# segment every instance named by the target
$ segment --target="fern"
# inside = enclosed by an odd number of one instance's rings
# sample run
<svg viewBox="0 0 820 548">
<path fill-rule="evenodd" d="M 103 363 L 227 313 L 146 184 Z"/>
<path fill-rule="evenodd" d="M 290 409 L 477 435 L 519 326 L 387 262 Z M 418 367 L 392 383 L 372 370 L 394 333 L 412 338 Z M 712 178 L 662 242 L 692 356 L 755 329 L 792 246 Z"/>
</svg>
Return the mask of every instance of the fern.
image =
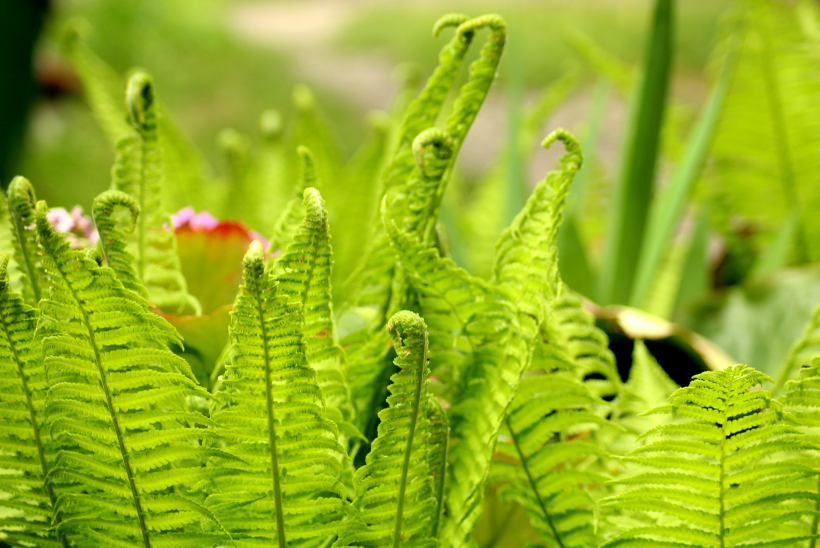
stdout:
<svg viewBox="0 0 820 548">
<path fill-rule="evenodd" d="M 291 303 L 264 265 L 264 251 L 259 241 L 254 241 L 244 259 L 244 281 L 233 310 L 231 324 L 232 357 L 215 398 L 216 404 L 211 414 L 213 421 L 224 427 L 225 451 L 233 455 L 231 459 L 216 457 L 209 462 L 207 505 L 231 533 L 239 546 L 277 545 L 281 548 L 294 545 L 316 545 L 344 532 L 343 518 L 349 513 L 345 489 L 339 479 L 345 452 L 339 442 L 337 426 L 325 415 L 322 392 L 316 381 L 316 375 L 305 359 L 304 318 L 300 303 Z"/>
<path fill-rule="evenodd" d="M 381 412 L 378 435 L 366 460 L 366 464 L 356 472 L 356 496 L 353 502 L 366 529 L 353 534 L 344 542 L 369 546 L 436 546 L 435 540 L 430 535 L 430 519 L 436 507 L 426 441 L 430 431 L 427 390 L 429 370 L 427 366 L 427 331 L 423 320 L 416 314 L 403 310 L 392 317 L 387 326 L 397 353 L 395 364 L 401 370 L 391 377 L 389 407 Z"/>
<path fill-rule="evenodd" d="M 196 382 L 186 362 L 167 349 L 167 344 L 182 344 L 175 330 L 158 316 L 148 311 L 145 301 L 119 283 L 111 269 L 100 267 L 82 251 L 70 249 L 63 236 L 55 232 L 48 222 L 45 203 L 37 203 L 36 226 L 46 268 L 53 285 L 40 304 L 41 313 L 37 336 L 42 337 L 45 368 L 50 382 L 45 411 L 57 457 L 47 479 L 57 498 L 56 509 L 64 516 L 57 529 L 82 547 L 103 546 L 207 546 L 213 536 L 198 532 L 200 519 L 209 514 L 183 495 L 195 482 L 203 470 L 196 462 L 202 455 L 198 442 L 206 431 L 192 426 L 208 422 L 200 414 L 186 410 L 185 397 L 207 395 Z"/>
<path fill-rule="evenodd" d="M 153 84 L 150 77 L 141 71 L 133 75 L 129 81 L 127 95 L 130 120 L 139 137 L 139 144 L 128 139 L 118 144 L 120 154 L 114 170 L 113 189 L 122 191 L 132 196 L 139 205 L 140 214 L 138 218 L 134 244 L 137 274 L 146 286 L 151 303 L 168 313 L 183 314 L 201 314 L 201 308 L 197 300 L 187 292 L 187 285 L 181 271 L 176 250 L 176 238 L 171 228 L 170 216 L 162 210 L 160 191 L 162 184 L 162 151 L 158 141 L 156 105 Z"/>
<path fill-rule="evenodd" d="M 494 481 L 507 482 L 500 490 L 501 497 L 514 500 L 522 506 L 548 546 L 565 547 L 581 547 L 596 546 L 594 503 L 585 489 L 605 481 L 601 474 L 587 469 L 590 459 L 606 457 L 606 453 L 594 441 L 584 440 L 589 429 L 607 423 L 593 410 L 604 403 L 573 377 L 560 374 L 558 370 L 539 369 L 531 372 L 521 383 L 509 411 L 502 431 L 510 441 L 498 444 L 498 454 L 504 455 L 493 463 Z"/>
<path fill-rule="evenodd" d="M 276 268 L 284 271 L 276 276 L 281 291 L 303 307 L 304 317 L 305 356 L 310 367 L 316 371 L 318 383 L 324 396 L 327 414 L 341 426 L 353 420 L 354 411 L 346 378 L 346 356 L 338 342 L 333 313 L 331 284 L 332 266 L 332 251 L 330 243 L 330 234 L 324 202 L 318 191 L 308 187 L 304 192 L 304 208 L 306 212 L 302 225 L 298 228 L 288 249 L 278 260 Z"/>
<path fill-rule="evenodd" d="M 47 284 L 40 261 L 34 228 L 34 209 L 37 202 L 33 186 L 27 179 L 18 176 L 13 179 L 9 186 L 7 193 L 7 202 L 11 217 L 15 260 L 18 265 L 23 297 L 31 305 L 37 305 Z"/>
<path fill-rule="evenodd" d="M 807 538 L 787 525 L 811 511 L 799 499 L 814 499 L 810 493 L 797 490 L 794 484 L 816 475 L 815 471 L 789 457 L 790 452 L 815 448 L 810 442 L 800 437 L 792 421 L 766 390 L 749 390 L 772 379 L 746 366 L 738 365 L 722 371 L 712 371 L 697 375 L 689 386 L 674 392 L 669 403 L 650 411 L 682 420 L 661 425 L 646 432 L 641 438 L 646 444 L 634 450 L 627 460 L 648 470 L 614 481 L 627 488 L 624 492 L 602 502 L 607 507 L 663 517 L 658 522 L 628 529 L 604 545 L 608 548 L 627 546 L 699 546 L 703 547 L 766 546 L 790 546 Z M 774 454 L 782 456 L 776 462 L 767 458 Z"/>
<path fill-rule="evenodd" d="M 0 408 L 3 424 L 0 436 L 0 469 L 0 490 L 3 494 L 0 506 L 3 510 L 0 519 L 0 528 L 5 540 L 15 546 L 57 546 L 68 547 L 68 542 L 64 535 L 55 535 L 50 526 L 56 504 L 56 498 L 53 488 L 45 483 L 55 456 L 49 431 L 43 427 L 47 384 L 39 340 L 35 335 L 37 311 L 25 303 L 19 295 L 11 291 L 8 275 L 9 256 L 4 254 L 0 260 L 0 364 L 0 385 L 3 396 Z"/>
<path fill-rule="evenodd" d="M 812 313 L 811 317 L 802 334 L 793 344 L 789 350 L 780 367 L 776 381 L 773 390 L 774 393 L 778 393 L 794 375 L 801 365 L 811 363 L 813 357 L 820 353 L 820 305 Z"/>
<path fill-rule="evenodd" d="M 308 148 L 301 146 L 296 149 L 301 160 L 302 171 L 292 197 L 278 219 L 270 239 L 270 250 L 272 254 L 286 250 L 292 241 L 296 232 L 305 216 L 305 208 L 303 202 L 304 191 L 308 188 L 321 188 L 321 183 L 316 170 L 316 164 L 312 153 Z"/>
<path fill-rule="evenodd" d="M 114 216 L 116 207 L 126 208 L 127 212 L 125 232 L 132 232 L 136 226 L 140 211 L 135 199 L 121 191 L 109 190 L 97 196 L 93 202 L 92 211 L 92 217 L 99 234 L 103 260 L 105 264 L 114 270 L 120 282 L 128 289 L 144 299 L 148 300 L 148 292 L 140 281 L 133 266 L 134 258 L 129 252 L 125 243 L 123 230 L 118 227 L 118 219 Z"/>
</svg>

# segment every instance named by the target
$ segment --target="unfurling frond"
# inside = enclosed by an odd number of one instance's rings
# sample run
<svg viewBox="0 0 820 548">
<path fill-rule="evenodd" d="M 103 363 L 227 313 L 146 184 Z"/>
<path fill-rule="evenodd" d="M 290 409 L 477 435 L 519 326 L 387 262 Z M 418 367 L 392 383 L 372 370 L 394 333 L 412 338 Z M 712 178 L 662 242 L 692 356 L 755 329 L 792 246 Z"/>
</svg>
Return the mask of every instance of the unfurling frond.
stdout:
<svg viewBox="0 0 820 548">
<path fill-rule="evenodd" d="M 136 200 L 125 192 L 110 190 L 102 193 L 95 198 L 92 208 L 92 217 L 99 234 L 102 251 L 102 257 L 105 264 L 113 269 L 124 286 L 141 297 L 147 300 L 148 294 L 144 286 L 139 280 L 133 265 L 135 259 L 128 250 L 124 237 L 124 232 L 133 233 L 140 212 Z M 127 210 L 123 220 L 126 224 L 123 230 L 118 225 L 119 220 L 115 215 L 115 210 L 118 206 Z"/>
<path fill-rule="evenodd" d="M 22 284 L 22 294 L 25 300 L 32 306 L 36 306 L 47 287 L 47 279 L 44 273 L 36 240 L 36 233 L 34 229 L 34 211 L 37 199 L 33 187 L 29 181 L 23 177 L 19 176 L 13 179 L 7 191 L 7 201 L 13 227 L 14 245 L 14 257 L 18 267 Z"/>
<path fill-rule="evenodd" d="M 317 190 L 309 188 L 304 191 L 304 207 L 306 214 L 301 226 L 297 229 L 287 250 L 277 261 L 277 268 L 284 271 L 276 276 L 280 290 L 294 301 L 300 303 L 304 312 L 304 324 L 305 352 L 308 364 L 316 371 L 318 383 L 324 396 L 327 414 L 339 424 L 353 420 L 354 412 L 346 379 L 345 353 L 338 342 L 333 314 L 331 290 L 332 253 L 327 215 L 323 199 Z"/>
<path fill-rule="evenodd" d="M 279 546 L 318 545 L 343 531 L 343 519 L 348 512 L 345 489 L 339 479 L 345 453 L 339 442 L 337 426 L 325 415 L 322 395 L 315 373 L 305 359 L 303 329 L 304 317 L 299 303 L 291 303 L 264 265 L 264 251 L 259 241 L 254 241 L 244 259 L 244 281 L 232 311 L 231 330 L 232 359 L 226 368 L 211 416 L 224 429 L 225 450 L 234 458 L 213 458 L 209 463 L 211 491 L 206 504 L 232 534 L 238 546 Z"/>
<path fill-rule="evenodd" d="M 47 478 L 57 497 L 57 510 L 63 517 L 57 529 L 82 548 L 118 546 L 148 547 L 166 544 L 182 547 L 211 546 L 221 539 L 200 532 L 200 520 L 209 514 L 181 495 L 185 488 L 193 486 L 203 470 L 198 462 L 202 454 L 199 442 L 207 431 L 193 426 L 208 422 L 202 415 L 187 410 L 186 397 L 208 395 L 198 386 L 186 362 L 168 349 L 169 344 L 182 344 L 179 335 L 166 321 L 147 309 L 145 301 L 124 287 L 111 268 L 101 267 L 84 252 L 71 249 L 61 234 L 55 232 L 48 222 L 45 203 L 37 203 L 36 227 L 51 288 L 40 303 L 38 334 L 42 339 L 45 367 L 49 382 L 46 416 L 57 456 Z"/>
<path fill-rule="evenodd" d="M 2 423 L 0 430 L 0 470 L 0 490 L 3 494 L 0 505 L 0 533 L 5 541 L 15 546 L 68 547 L 67 540 L 50 529 L 56 503 L 53 489 L 44 483 L 55 456 L 49 433 L 43 426 L 47 383 L 39 340 L 35 334 L 37 311 L 26 304 L 18 294 L 11 291 L 7 273 L 9 256 L 4 254 L 0 259 L 0 391 L 3 395 L 0 405 L 0 416 Z"/>
<path fill-rule="evenodd" d="M 176 247 L 176 240 L 169 215 L 162 209 L 161 194 L 163 176 L 162 159 L 162 149 L 158 140 L 156 99 L 152 79 L 145 72 L 137 72 L 129 80 L 126 97 L 131 124 L 138 134 L 139 142 L 128 139 L 118 144 L 118 158 L 113 171 L 112 188 L 130 194 L 136 201 L 140 212 L 134 237 L 134 252 L 137 274 L 146 286 L 150 302 L 165 312 L 179 315 L 201 313 L 199 302 L 188 293 L 186 281 L 182 274 Z"/>
<path fill-rule="evenodd" d="M 497 244 L 493 281 L 513 294 L 519 307 L 526 313 L 544 322 L 550 302 L 558 296 L 561 286 L 558 268 L 557 236 L 561 223 L 564 204 L 572 181 L 582 164 L 582 154 L 577 140 L 566 130 L 557 129 L 544 140 L 543 147 L 548 148 L 555 140 L 561 140 L 566 148 L 566 153 L 561 159 L 561 170 L 549 173 L 544 181 L 538 185 L 528 200 L 524 208 L 516 217 L 509 228 L 502 232 Z"/>
<path fill-rule="evenodd" d="M 365 530 L 352 532 L 344 543 L 364 546 L 397 548 L 401 546 L 424 547 L 437 545 L 430 535 L 430 521 L 437 509 L 432 478 L 429 468 L 427 439 L 430 433 L 427 387 L 429 372 L 427 365 L 427 330 L 423 320 L 417 314 L 403 310 L 393 316 L 387 326 L 397 354 L 395 364 L 400 370 L 391 377 L 388 400 L 389 407 L 381 411 L 377 437 L 363 467 L 355 473 L 356 495 L 354 503 L 365 526 Z"/>
<path fill-rule="evenodd" d="M 312 152 L 304 146 L 299 146 L 297 151 L 301 160 L 301 174 L 291 199 L 277 221 L 272 235 L 270 239 L 270 253 L 286 250 L 293 239 L 296 232 L 305 216 L 305 208 L 303 204 L 305 189 L 310 188 L 321 188 L 321 182 L 317 174 L 316 165 Z"/>
<path fill-rule="evenodd" d="M 755 387 L 772 379 L 741 364 L 722 371 L 710 371 L 696 375 L 690 385 L 675 392 L 666 404 L 651 411 L 679 419 L 650 429 L 641 438 L 645 443 L 634 450 L 627 459 L 643 471 L 614 481 L 615 485 L 624 486 L 626 491 L 603 501 L 604 506 L 644 516 L 646 525 L 628 529 L 605 544 L 606 548 L 642 546 L 664 546 L 713 548 L 791 546 L 805 539 L 800 528 L 790 526 L 802 516 L 813 514 L 815 494 L 801 490 L 801 482 L 815 478 L 818 472 L 795 459 L 790 452 L 816 449 L 809 440 L 799 436 L 793 421 L 767 391 Z"/>
</svg>

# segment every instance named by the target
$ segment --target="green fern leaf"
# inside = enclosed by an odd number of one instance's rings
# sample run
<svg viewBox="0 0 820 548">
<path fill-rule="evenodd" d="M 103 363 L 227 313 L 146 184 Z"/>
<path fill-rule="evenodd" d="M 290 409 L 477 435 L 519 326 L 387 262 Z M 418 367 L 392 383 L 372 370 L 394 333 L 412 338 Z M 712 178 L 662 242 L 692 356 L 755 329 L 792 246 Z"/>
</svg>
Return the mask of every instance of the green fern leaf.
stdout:
<svg viewBox="0 0 820 548">
<path fill-rule="evenodd" d="M 549 304 L 560 292 L 560 275 L 558 271 L 557 240 L 564 204 L 573 178 L 581 167 L 583 160 L 579 144 L 567 130 L 559 129 L 549 135 L 542 145 L 547 149 L 555 140 L 562 140 L 567 150 L 561 161 L 561 171 L 549 173 L 545 181 L 538 185 L 522 211 L 502 234 L 497 243 L 493 282 L 511 292 L 522 312 L 538 319 L 539 323 L 546 319 Z"/>
<path fill-rule="evenodd" d="M 435 499 L 437 505 L 430 523 L 430 537 L 437 539 L 444 506 L 444 498 L 447 484 L 449 441 L 450 443 L 450 430 L 449 421 L 445 410 L 438 398 L 431 396 L 428 403 L 429 434 L 427 439 L 428 463 L 429 471 L 433 478 Z"/>
<path fill-rule="evenodd" d="M 590 460 L 606 457 L 606 453 L 593 442 L 585 441 L 583 434 L 608 422 L 594 411 L 605 403 L 595 396 L 579 381 L 556 370 L 541 369 L 533 371 L 521 383 L 505 420 L 504 432 L 510 441 L 498 445 L 498 452 L 511 460 L 500 459 L 493 463 L 493 480 L 505 482 L 500 491 L 501 497 L 516 501 L 524 508 L 531 522 L 548 545 L 568 548 L 596 546 L 594 504 L 586 489 L 605 480 L 599 473 L 589 470 Z"/>
<path fill-rule="evenodd" d="M 387 326 L 397 353 L 395 364 L 401 370 L 391 377 L 389 407 L 381 411 L 378 435 L 366 460 L 366 465 L 355 472 L 356 494 L 354 505 L 359 511 L 359 517 L 365 525 L 365 530 L 356 532 L 344 540 L 346 545 L 387 546 L 397 548 L 401 546 L 437 546 L 430 534 L 430 521 L 437 509 L 426 443 L 430 430 L 427 389 L 429 370 L 427 366 L 427 330 L 423 320 L 417 315 L 408 311 L 401 311 L 392 317 Z"/>
<path fill-rule="evenodd" d="M 19 268 L 23 298 L 34 307 L 39 301 L 48 284 L 41 262 L 34 229 L 34 209 L 37 201 L 33 187 L 29 181 L 23 177 L 18 176 L 13 179 L 7 191 L 7 202 L 11 217 L 15 260 Z"/>
<path fill-rule="evenodd" d="M 795 376 L 801 365 L 807 364 L 811 363 L 814 357 L 820 355 L 820 305 L 812 313 L 811 317 L 800 337 L 794 342 L 780 367 L 776 381 L 774 386 L 772 392 L 776 394 L 785 386 L 787 382 Z"/>
<path fill-rule="evenodd" d="M 273 254 L 285 251 L 292 241 L 305 216 L 304 195 L 307 188 L 321 188 L 322 184 L 317 172 L 316 162 L 311 151 L 303 146 L 299 146 L 297 151 L 301 160 L 302 171 L 292 197 L 277 221 L 270 242 L 269 251 Z M 268 266 L 272 266 L 276 263 L 272 260 Z"/>
<path fill-rule="evenodd" d="M 53 488 L 45 482 L 55 457 L 50 434 L 43 426 L 47 384 L 39 340 L 35 335 L 37 320 L 36 310 L 26 304 L 18 294 L 11 291 L 8 276 L 8 254 L 0 256 L 0 374 L 3 397 L 0 408 L 3 424 L 0 434 L 0 447 L 2 451 L 0 458 L 0 491 L 3 495 L 0 505 L 0 529 L 5 541 L 14 546 L 68 547 L 68 542 L 64 535 L 57 535 L 50 528 L 56 505 L 56 499 Z M 55 517 L 59 524 L 60 514 Z"/>
<path fill-rule="evenodd" d="M 306 212 L 302 225 L 298 228 L 286 252 L 278 259 L 276 268 L 284 271 L 275 277 L 282 292 L 296 302 L 300 303 L 304 312 L 304 324 L 305 354 L 308 364 L 316 371 L 318 383 L 324 396 L 327 414 L 341 426 L 352 421 L 354 413 L 349 390 L 346 381 L 346 356 L 338 341 L 333 313 L 331 284 L 332 254 L 327 214 L 323 199 L 317 190 L 309 188 L 304 191 L 304 208 Z"/>
<path fill-rule="evenodd" d="M 342 521 L 349 512 L 345 488 L 339 480 L 345 451 L 339 443 L 337 426 L 325 415 L 322 393 L 312 369 L 305 358 L 304 319 L 300 303 L 291 303 L 264 265 L 265 254 L 260 242 L 254 241 L 244 259 L 244 281 L 232 312 L 231 331 L 232 357 L 222 381 L 211 416 L 216 423 L 224 427 L 225 451 L 233 455 L 234 459 L 214 458 L 209 462 L 209 494 L 206 504 L 232 534 L 238 546 L 276 545 L 280 548 L 296 545 L 316 545 L 343 533 L 346 527 Z"/>
<path fill-rule="evenodd" d="M 811 440 L 802 436 L 767 390 L 750 390 L 771 378 L 741 364 L 722 371 L 711 371 L 697 375 L 689 386 L 674 392 L 669 403 L 650 411 L 681 419 L 652 428 L 640 438 L 645 444 L 635 449 L 627 460 L 642 466 L 644 471 L 613 481 L 627 490 L 602 502 L 603 506 L 648 516 L 661 516 L 657 524 L 628 529 L 604 545 L 608 548 L 647 545 L 716 548 L 793 545 L 807 538 L 788 524 L 814 512 L 799 499 L 813 499 L 817 496 L 800 490 L 800 483 L 818 474 L 810 467 L 800 464 L 790 452 L 816 449 Z M 780 457 L 775 463 L 768 458 L 776 454 Z"/>
<path fill-rule="evenodd" d="M 144 283 L 148 292 L 150 301 L 165 312 L 177 314 L 201 314 L 201 308 L 197 300 L 188 293 L 186 282 L 182 274 L 176 249 L 176 239 L 171 227 L 170 216 L 161 209 L 161 192 L 163 176 L 162 163 L 162 149 L 158 140 L 156 105 L 153 84 L 150 77 L 141 71 L 133 75 L 129 81 L 127 92 L 127 103 L 131 122 L 139 136 L 138 147 L 129 140 L 119 143 L 120 156 L 114 170 L 113 188 L 131 195 L 139 205 L 140 214 L 138 218 L 134 244 L 137 274 Z M 136 157 L 131 158 L 132 153 L 138 153 Z"/>
<path fill-rule="evenodd" d="M 182 494 L 196 483 L 204 469 L 197 463 L 202 454 L 198 443 L 208 431 L 192 426 L 208 422 L 202 415 L 187 410 L 186 397 L 208 395 L 198 386 L 186 362 L 168 350 L 167 344 L 182 344 L 178 334 L 166 321 L 148 310 L 145 301 L 121 285 L 110 268 L 100 267 L 83 252 L 71 249 L 62 235 L 55 232 L 48 222 L 45 202 L 37 203 L 36 226 L 46 269 L 52 281 L 48 295 L 41 300 L 38 336 L 42 337 L 45 366 L 49 381 L 46 416 L 57 454 L 47 479 L 57 495 L 57 509 L 64 517 L 57 528 L 79 546 L 210 546 L 220 540 L 198 531 L 204 514 Z"/>
<path fill-rule="evenodd" d="M 127 209 L 125 232 L 133 232 L 140 212 L 136 200 L 126 193 L 115 190 L 109 190 L 104 192 L 96 197 L 92 206 L 92 217 L 99 234 L 103 261 L 116 272 L 117 277 L 124 286 L 147 301 L 148 293 L 144 285 L 140 282 L 133 265 L 135 259 L 128 250 L 125 242 L 123 230 L 119 228 L 118 223 L 119 219 L 115 216 L 115 209 L 119 207 Z"/>
</svg>

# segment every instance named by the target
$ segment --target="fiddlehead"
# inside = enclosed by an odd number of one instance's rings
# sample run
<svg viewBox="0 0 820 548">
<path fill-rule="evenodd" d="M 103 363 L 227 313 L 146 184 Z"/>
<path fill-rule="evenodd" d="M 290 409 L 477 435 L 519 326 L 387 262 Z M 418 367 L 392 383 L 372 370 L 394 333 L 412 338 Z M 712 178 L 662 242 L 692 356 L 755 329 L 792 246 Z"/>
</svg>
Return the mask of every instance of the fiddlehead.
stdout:
<svg viewBox="0 0 820 548">
<path fill-rule="evenodd" d="M 102 259 L 106 265 L 113 269 L 124 286 L 146 300 L 148 299 L 148 292 L 140 281 L 133 266 L 134 258 L 128 250 L 124 239 L 125 233 L 132 233 L 136 227 L 140 212 L 136 200 L 126 193 L 115 190 L 110 190 L 104 192 L 95 198 L 92 207 L 92 217 L 99 234 L 102 253 Z M 119 207 L 126 209 L 128 214 L 125 218 L 126 224 L 123 230 L 118 227 L 118 220 L 114 210 Z"/>
<path fill-rule="evenodd" d="M 26 301 L 30 304 L 35 305 L 39 302 L 46 280 L 39 256 L 39 250 L 36 240 L 36 233 L 33 228 L 34 222 L 34 211 L 37 200 L 33 186 L 26 178 L 19 176 L 13 179 L 9 186 L 7 193 L 7 199 L 13 225 L 13 230 L 15 249 L 15 259 L 21 270 L 23 285 L 23 294 Z"/>
</svg>

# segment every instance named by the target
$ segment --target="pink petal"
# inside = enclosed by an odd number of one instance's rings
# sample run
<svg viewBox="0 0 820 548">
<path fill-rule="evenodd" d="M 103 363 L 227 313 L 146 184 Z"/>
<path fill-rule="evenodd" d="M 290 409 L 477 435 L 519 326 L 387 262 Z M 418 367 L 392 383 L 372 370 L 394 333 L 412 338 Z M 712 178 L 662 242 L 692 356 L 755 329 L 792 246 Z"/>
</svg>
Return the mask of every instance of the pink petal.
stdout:
<svg viewBox="0 0 820 548">
<path fill-rule="evenodd" d="M 56 231 L 62 233 L 67 233 L 71 231 L 75 225 L 75 221 L 69 213 L 64 208 L 56 207 L 49 210 L 47 214 L 47 218 L 49 222 Z"/>
<path fill-rule="evenodd" d="M 187 225 L 196 214 L 194 209 L 189 206 L 182 209 L 176 213 L 171 215 L 172 222 L 175 229 Z"/>
<path fill-rule="evenodd" d="M 214 217 L 213 215 L 206 211 L 202 211 L 191 218 L 189 224 L 191 229 L 196 230 L 210 230 L 214 228 L 219 224 L 219 220 Z"/>
</svg>

